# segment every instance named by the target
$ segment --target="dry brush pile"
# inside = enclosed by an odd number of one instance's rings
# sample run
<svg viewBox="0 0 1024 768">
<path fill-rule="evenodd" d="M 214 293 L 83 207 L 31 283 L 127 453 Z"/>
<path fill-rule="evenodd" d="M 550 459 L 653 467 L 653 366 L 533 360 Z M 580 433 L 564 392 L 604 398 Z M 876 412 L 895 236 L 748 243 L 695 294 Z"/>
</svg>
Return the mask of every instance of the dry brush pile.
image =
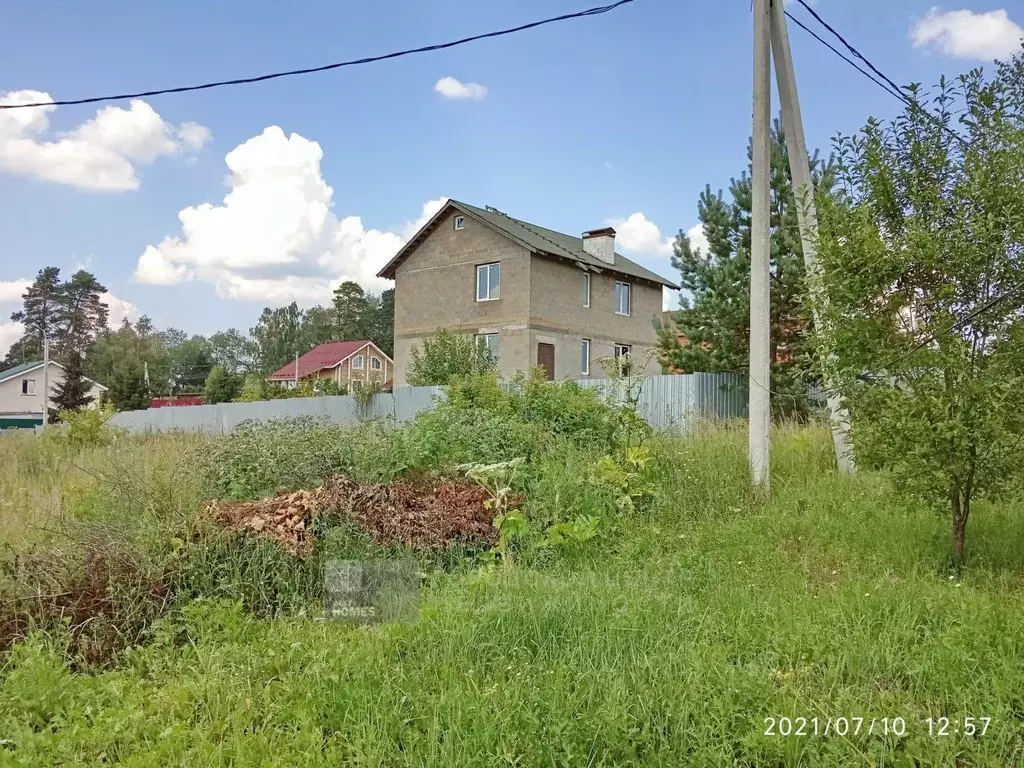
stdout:
<svg viewBox="0 0 1024 768">
<path fill-rule="evenodd" d="M 317 542 L 313 530 L 313 520 L 349 521 L 368 533 L 379 546 L 399 546 L 422 552 L 446 550 L 458 546 L 492 546 L 497 536 L 493 523 L 495 513 L 486 502 L 491 497 L 486 489 L 465 481 L 450 481 L 428 486 L 402 482 L 362 485 L 342 477 L 335 477 L 317 488 L 280 493 L 273 497 L 254 501 L 210 501 L 206 507 L 207 513 L 222 526 L 232 530 L 278 541 L 294 554 L 306 555 L 315 550 Z"/>
</svg>

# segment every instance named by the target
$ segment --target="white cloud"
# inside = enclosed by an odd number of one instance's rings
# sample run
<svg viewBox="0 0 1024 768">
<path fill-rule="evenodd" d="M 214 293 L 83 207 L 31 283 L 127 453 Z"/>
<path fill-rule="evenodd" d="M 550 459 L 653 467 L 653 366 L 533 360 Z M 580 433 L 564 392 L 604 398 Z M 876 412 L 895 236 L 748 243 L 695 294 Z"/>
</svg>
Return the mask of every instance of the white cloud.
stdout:
<svg viewBox="0 0 1024 768">
<path fill-rule="evenodd" d="M 672 246 L 674 238 L 664 237 L 656 224 L 646 218 L 642 212 L 636 212 L 624 219 L 610 219 L 606 222 L 616 229 L 616 241 L 618 246 L 628 253 L 645 254 L 666 256 L 672 253 Z"/>
<path fill-rule="evenodd" d="M 137 320 L 139 316 L 136 305 L 128 300 L 122 299 L 108 292 L 101 297 L 101 301 L 107 305 L 109 313 L 108 316 L 108 326 L 115 330 L 120 327 L 124 320 L 126 319 L 130 322 Z"/>
<path fill-rule="evenodd" d="M 443 197 L 433 200 L 429 200 L 423 204 L 420 217 L 414 222 L 410 222 L 402 231 L 404 242 L 410 239 L 448 202 L 448 198 Z"/>
<path fill-rule="evenodd" d="M 703 224 L 698 224 L 690 228 L 686 233 L 692 247 L 699 250 L 706 255 L 709 249 L 709 244 L 704 232 Z"/>
<path fill-rule="evenodd" d="M 440 94 L 446 99 L 453 100 L 482 100 L 488 95 L 488 87 L 478 83 L 463 83 L 449 75 L 438 80 L 434 86 L 434 90 Z"/>
<path fill-rule="evenodd" d="M 0 111 L 0 170 L 86 189 L 109 191 L 133 190 L 139 186 L 136 164 L 152 163 L 157 157 L 200 148 L 210 137 L 210 131 L 197 123 L 184 123 L 177 127 L 167 124 L 146 101 L 132 100 L 127 109 L 111 106 L 100 109 L 95 116 L 70 131 L 49 139 L 44 136 L 49 127 L 49 116 L 57 107 L 40 107 Z M 0 104 L 23 104 L 52 100 L 48 93 L 29 90 L 0 93 Z"/>
<path fill-rule="evenodd" d="M 176 131 L 176 136 L 186 148 L 194 150 L 200 150 L 212 137 L 212 131 L 207 127 L 192 121 L 188 121 L 181 124 Z"/>
<path fill-rule="evenodd" d="M 0 305 L 11 303 L 20 303 L 22 300 L 22 295 L 32 283 L 26 279 L 21 280 L 5 281 L 0 281 Z"/>
<path fill-rule="evenodd" d="M 176 265 L 170 262 L 160 249 L 153 246 L 147 246 L 137 263 L 134 275 L 138 282 L 154 285 L 174 285 L 192 277 L 190 270 L 183 265 Z"/>
<path fill-rule="evenodd" d="M 936 48 L 951 57 L 987 60 L 1008 58 L 1020 50 L 1024 28 L 1010 19 L 1006 9 L 977 13 L 967 10 L 956 10 L 943 13 L 934 7 L 926 17 L 915 24 L 910 33 L 915 48 L 924 47 Z"/>
<path fill-rule="evenodd" d="M 288 135 L 278 126 L 271 126 L 229 152 L 224 159 L 229 169 L 229 190 L 220 204 L 204 203 L 180 210 L 181 233 L 147 247 L 138 259 L 134 277 L 140 282 L 165 286 L 191 279 L 211 283 L 221 297 L 280 305 L 294 300 L 307 305 L 328 300 L 333 289 L 344 280 L 353 280 L 376 292 L 391 285 L 375 275 L 414 233 L 442 207 L 444 199 L 430 200 L 423 205 L 419 219 L 394 232 L 366 228 L 359 216 L 337 217 L 333 211 L 333 191 L 321 174 L 322 150 L 318 143 L 295 133 Z"/>
</svg>

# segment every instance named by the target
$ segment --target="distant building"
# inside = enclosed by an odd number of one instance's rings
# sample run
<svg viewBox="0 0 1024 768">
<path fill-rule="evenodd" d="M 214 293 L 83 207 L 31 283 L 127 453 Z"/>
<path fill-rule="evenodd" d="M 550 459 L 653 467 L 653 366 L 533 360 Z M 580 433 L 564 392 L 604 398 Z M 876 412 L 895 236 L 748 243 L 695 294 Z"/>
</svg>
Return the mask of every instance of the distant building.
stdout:
<svg viewBox="0 0 1024 768">
<path fill-rule="evenodd" d="M 28 428 L 41 425 L 45 414 L 43 386 L 43 361 L 34 361 L 0 372 L 0 428 Z M 64 368 L 58 363 L 51 360 L 48 367 L 49 403 L 52 409 L 52 399 L 57 388 L 64 381 Z M 87 382 L 91 384 L 90 394 L 93 398 L 91 407 L 98 406 L 102 393 L 108 388 L 86 377 Z"/>
<path fill-rule="evenodd" d="M 349 389 L 354 384 L 374 382 L 384 386 L 393 378 L 394 361 L 370 340 L 357 340 L 323 344 L 299 357 L 297 362 L 287 364 L 268 376 L 267 380 L 283 388 L 295 387 L 296 381 L 317 380 L 330 380 Z"/>
<path fill-rule="evenodd" d="M 410 240 L 381 271 L 378 276 L 395 280 L 395 385 L 406 385 L 412 350 L 441 329 L 473 336 L 496 357 L 499 371 L 504 377 L 536 366 L 544 370 L 548 379 L 606 376 L 598 358 L 639 358 L 658 345 L 652 319 L 661 311 L 663 287 L 679 287 L 615 251 L 615 229 L 606 227 L 571 236 L 520 220 L 492 208 L 480 208 L 451 199 Z M 659 373 L 658 363 L 652 359 L 645 374 Z"/>
</svg>

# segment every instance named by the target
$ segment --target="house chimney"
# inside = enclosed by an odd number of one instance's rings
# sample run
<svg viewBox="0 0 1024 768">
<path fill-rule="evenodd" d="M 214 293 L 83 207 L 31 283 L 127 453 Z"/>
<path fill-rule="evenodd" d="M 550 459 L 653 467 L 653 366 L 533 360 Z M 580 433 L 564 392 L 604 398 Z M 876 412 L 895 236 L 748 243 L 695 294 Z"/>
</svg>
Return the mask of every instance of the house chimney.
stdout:
<svg viewBox="0 0 1024 768">
<path fill-rule="evenodd" d="M 582 236 L 583 242 L 583 249 L 586 253 L 607 264 L 614 265 L 615 261 L 615 230 L 610 227 L 585 232 Z"/>
</svg>

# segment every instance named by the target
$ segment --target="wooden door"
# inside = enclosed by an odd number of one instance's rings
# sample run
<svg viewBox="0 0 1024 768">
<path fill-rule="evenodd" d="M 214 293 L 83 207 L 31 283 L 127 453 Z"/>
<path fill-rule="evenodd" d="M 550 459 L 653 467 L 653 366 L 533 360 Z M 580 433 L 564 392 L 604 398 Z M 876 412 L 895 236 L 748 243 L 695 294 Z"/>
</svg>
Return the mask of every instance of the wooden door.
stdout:
<svg viewBox="0 0 1024 768">
<path fill-rule="evenodd" d="M 538 366 L 544 369 L 547 380 L 554 380 L 555 376 L 555 348 L 553 344 L 542 343 L 538 343 L 538 349 L 537 362 Z"/>
</svg>

